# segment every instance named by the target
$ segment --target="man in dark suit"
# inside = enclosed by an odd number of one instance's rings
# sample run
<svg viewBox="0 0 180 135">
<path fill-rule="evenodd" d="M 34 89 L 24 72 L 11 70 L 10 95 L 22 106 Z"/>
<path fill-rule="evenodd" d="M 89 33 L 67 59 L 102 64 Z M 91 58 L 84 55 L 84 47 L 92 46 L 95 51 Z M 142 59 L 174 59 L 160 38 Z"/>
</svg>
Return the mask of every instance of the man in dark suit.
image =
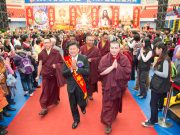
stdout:
<svg viewBox="0 0 180 135">
<path fill-rule="evenodd" d="M 86 86 L 86 81 L 89 73 L 89 65 L 87 57 L 83 55 L 79 54 L 79 46 L 77 42 L 73 41 L 67 44 L 68 49 L 69 53 L 70 56 L 67 56 L 64 58 L 65 62 L 63 66 L 63 74 L 67 81 L 67 88 L 69 99 L 71 110 L 74 121 L 72 125 L 72 128 L 75 129 L 78 125 L 80 121 L 80 117 L 77 105 L 79 105 L 82 112 L 84 115 L 86 112 L 86 95 L 85 91 L 86 87 L 83 89 L 80 87 L 80 83 L 78 83 L 78 80 L 82 80 L 79 82 L 84 82 L 83 86 Z M 75 75 L 80 75 L 76 78 Z M 81 79 L 79 78 L 78 77 L 81 77 Z"/>
</svg>

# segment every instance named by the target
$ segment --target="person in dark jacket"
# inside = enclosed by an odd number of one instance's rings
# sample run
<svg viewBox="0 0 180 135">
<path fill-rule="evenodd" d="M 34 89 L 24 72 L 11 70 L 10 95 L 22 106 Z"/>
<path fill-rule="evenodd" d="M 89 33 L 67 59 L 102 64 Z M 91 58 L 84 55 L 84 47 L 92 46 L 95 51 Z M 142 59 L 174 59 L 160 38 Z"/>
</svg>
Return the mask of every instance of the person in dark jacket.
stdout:
<svg viewBox="0 0 180 135">
<path fill-rule="evenodd" d="M 142 122 L 142 125 L 146 127 L 153 127 L 157 122 L 158 124 L 158 107 L 159 101 L 164 94 L 165 93 L 167 93 L 170 89 L 171 84 L 170 83 L 170 79 L 171 69 L 170 58 L 168 57 L 167 50 L 167 46 L 165 46 L 163 42 L 158 42 L 155 47 L 156 56 L 157 54 L 159 57 L 154 67 L 154 74 L 152 78 L 150 83 L 151 95 L 151 99 L 150 103 L 151 113 L 150 119 L 144 122 Z"/>
</svg>

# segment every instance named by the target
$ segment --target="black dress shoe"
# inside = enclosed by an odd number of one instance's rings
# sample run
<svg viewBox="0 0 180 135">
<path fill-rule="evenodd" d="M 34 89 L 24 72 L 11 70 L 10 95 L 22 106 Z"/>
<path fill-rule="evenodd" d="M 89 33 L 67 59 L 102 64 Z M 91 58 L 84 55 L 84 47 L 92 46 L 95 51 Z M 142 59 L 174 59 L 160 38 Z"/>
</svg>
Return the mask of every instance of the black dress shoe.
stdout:
<svg viewBox="0 0 180 135">
<path fill-rule="evenodd" d="M 11 113 L 10 115 L 7 111 L 3 111 L 3 115 L 6 117 L 11 117 Z"/>
<path fill-rule="evenodd" d="M 7 109 L 5 110 L 10 111 L 16 111 L 16 109 L 9 106 L 5 108 Z"/>
<path fill-rule="evenodd" d="M 81 112 L 84 114 L 86 114 L 86 109 L 85 109 Z"/>
<path fill-rule="evenodd" d="M 72 127 L 72 129 L 74 129 L 78 127 L 79 122 L 73 122 Z"/>
<path fill-rule="evenodd" d="M 4 135 L 8 133 L 8 131 L 6 130 L 1 130 L 0 133 L 0 135 Z"/>
</svg>

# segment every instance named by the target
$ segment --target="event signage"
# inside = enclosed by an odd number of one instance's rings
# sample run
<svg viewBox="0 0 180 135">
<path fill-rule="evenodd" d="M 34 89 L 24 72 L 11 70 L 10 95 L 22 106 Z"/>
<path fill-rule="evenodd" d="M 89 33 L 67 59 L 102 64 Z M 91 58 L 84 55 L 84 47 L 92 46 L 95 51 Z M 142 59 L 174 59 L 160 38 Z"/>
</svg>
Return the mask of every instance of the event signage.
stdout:
<svg viewBox="0 0 180 135">
<path fill-rule="evenodd" d="M 131 4 L 141 4 L 141 0 L 90 0 L 92 4 L 93 3 L 118 3 Z"/>
<path fill-rule="evenodd" d="M 25 0 L 25 3 L 87 3 L 87 0 Z"/>
<path fill-rule="evenodd" d="M 25 3 L 117 3 L 132 4 L 141 4 L 141 0 L 25 0 Z"/>
</svg>

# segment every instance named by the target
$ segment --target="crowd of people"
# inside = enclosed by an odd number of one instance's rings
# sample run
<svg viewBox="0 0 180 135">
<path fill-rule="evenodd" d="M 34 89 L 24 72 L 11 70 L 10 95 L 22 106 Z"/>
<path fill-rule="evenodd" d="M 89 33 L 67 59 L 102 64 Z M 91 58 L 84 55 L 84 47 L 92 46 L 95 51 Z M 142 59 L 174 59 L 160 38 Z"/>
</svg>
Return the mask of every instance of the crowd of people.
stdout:
<svg viewBox="0 0 180 135">
<path fill-rule="evenodd" d="M 106 30 L 89 30 L 45 31 L 35 30 L 27 31 L 17 30 L 14 32 L 8 31 L 5 33 L 0 35 L 0 121 L 4 121 L 4 117 L 11 117 L 10 111 L 15 111 L 16 109 L 11 107 L 11 105 L 16 104 L 14 98 L 17 91 L 16 85 L 17 81 L 17 74 L 20 74 L 21 82 L 24 92 L 24 96 L 33 96 L 35 89 L 41 87 L 38 83 L 42 75 L 42 93 L 40 97 L 40 104 L 42 109 L 38 115 L 44 116 L 48 114 L 48 107 L 51 105 L 58 105 L 60 101 L 60 88 L 66 84 L 73 121 L 72 127 L 73 129 L 77 128 L 80 121 L 80 116 L 77 105 L 79 106 L 83 114 L 86 114 L 86 107 L 89 101 L 93 100 L 93 93 L 98 91 L 98 81 L 100 81 L 102 85 L 102 102 L 101 121 L 105 126 L 105 133 L 109 134 L 112 130 L 111 126 L 116 117 L 118 112 L 122 112 L 122 98 L 127 86 L 128 80 L 135 80 L 136 84 L 133 90 L 137 91 L 137 96 L 141 99 L 146 98 L 148 89 L 151 88 L 151 102 L 150 100 L 151 115 L 150 119 L 141 124 L 146 127 L 151 127 L 158 122 L 158 111 L 162 111 L 164 100 L 171 86 L 170 80 L 173 79 L 176 84 L 180 86 L 180 31 L 172 34 L 169 30 L 159 31 L 146 31 L 111 29 Z M 7 134 L 6 126 L 0 124 L 0 134 L 2 135 Z M 153 72 L 152 80 L 149 76 L 151 69 Z M 175 95 L 179 92 L 174 89 L 173 94 Z"/>
</svg>

